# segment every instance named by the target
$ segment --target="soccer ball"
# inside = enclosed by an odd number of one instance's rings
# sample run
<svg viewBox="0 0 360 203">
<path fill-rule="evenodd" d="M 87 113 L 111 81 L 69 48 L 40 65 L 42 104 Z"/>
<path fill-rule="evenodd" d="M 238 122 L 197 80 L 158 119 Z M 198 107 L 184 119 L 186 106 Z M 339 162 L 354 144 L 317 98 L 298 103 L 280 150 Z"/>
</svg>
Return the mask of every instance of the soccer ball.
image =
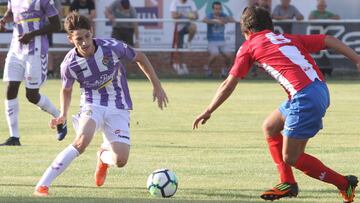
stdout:
<svg viewBox="0 0 360 203">
<path fill-rule="evenodd" d="M 156 170 L 150 174 L 147 180 L 147 188 L 149 192 L 152 196 L 163 197 L 167 198 L 172 196 L 176 193 L 178 186 L 178 181 L 176 176 L 175 173 L 168 169 L 160 169 Z"/>
</svg>

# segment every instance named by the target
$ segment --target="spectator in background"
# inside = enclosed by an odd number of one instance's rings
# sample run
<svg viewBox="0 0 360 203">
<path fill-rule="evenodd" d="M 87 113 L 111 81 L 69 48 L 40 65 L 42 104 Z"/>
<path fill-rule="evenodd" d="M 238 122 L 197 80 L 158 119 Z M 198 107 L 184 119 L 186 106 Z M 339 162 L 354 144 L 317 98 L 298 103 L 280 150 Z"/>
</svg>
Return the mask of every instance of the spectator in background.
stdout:
<svg viewBox="0 0 360 203">
<path fill-rule="evenodd" d="M 291 0 L 281 0 L 281 4 L 276 6 L 272 13 L 272 18 L 276 20 L 283 20 L 296 18 L 294 19 L 298 20 L 303 20 L 304 18 L 304 17 L 298 10 L 295 6 L 291 5 L 290 4 Z"/>
<path fill-rule="evenodd" d="M 203 22 L 207 23 L 207 30 L 208 50 L 210 55 L 207 63 L 204 68 L 205 69 L 205 73 L 207 77 L 211 77 L 213 75 L 212 71 L 211 66 L 215 61 L 217 56 L 221 53 L 225 60 L 225 67 L 222 68 L 220 76 L 223 78 L 227 77 L 228 73 L 228 69 L 231 64 L 232 58 L 232 54 L 230 48 L 225 41 L 225 24 L 231 22 L 236 22 L 231 16 L 227 16 L 226 14 L 222 12 L 222 5 L 219 1 L 215 1 L 212 5 L 212 12 L 207 15 L 203 20 Z"/>
<path fill-rule="evenodd" d="M 96 16 L 95 4 L 93 0 L 73 0 L 70 7 L 70 11 L 75 11 L 79 12 L 80 15 L 83 15 L 89 18 L 92 23 L 93 21 L 93 20 Z"/>
<path fill-rule="evenodd" d="M 261 7 L 269 12 L 270 15 L 271 13 L 271 5 L 270 0 L 258 0 L 258 1 L 253 3 L 252 5 Z"/>
<path fill-rule="evenodd" d="M 52 52 L 48 52 L 48 68 L 47 77 L 50 79 L 55 77 L 55 70 L 56 68 L 54 64 L 54 54 Z M 60 13 L 58 14 L 60 19 L 62 18 L 62 6 L 60 0 L 54 0 L 54 5 L 58 11 Z M 49 47 L 53 47 L 53 33 L 48 33 L 47 35 L 49 43 Z"/>
<path fill-rule="evenodd" d="M 326 10 L 327 6 L 326 1 L 324 0 L 318 0 L 317 3 L 317 10 L 312 11 L 309 16 L 309 20 L 316 19 L 332 19 L 339 20 L 340 18 L 339 16 L 331 12 Z"/>
<path fill-rule="evenodd" d="M 317 3 L 317 10 L 312 11 L 309 16 L 309 20 L 320 19 L 335 19 L 337 20 L 341 18 L 337 15 L 333 13 L 326 10 L 327 5 L 325 0 L 318 0 Z M 332 77 L 333 67 L 329 59 L 325 54 L 323 57 L 315 59 L 316 63 L 318 64 L 323 75 L 327 77 Z"/>
<path fill-rule="evenodd" d="M 191 48 L 191 43 L 196 33 L 197 29 L 196 25 L 191 22 L 182 22 L 175 24 L 175 31 L 174 36 L 175 38 L 174 43 L 174 47 L 179 48 Z M 195 3 L 191 0 L 173 0 L 171 4 L 170 9 L 171 15 L 173 19 L 185 19 L 194 20 L 198 19 L 198 15 L 197 10 Z M 178 74 L 187 74 L 189 72 L 185 63 L 183 63 L 183 57 L 182 53 L 179 53 L 179 64 L 175 65 L 174 68 Z M 184 47 L 184 36 L 188 33 L 188 39 Z"/>
<path fill-rule="evenodd" d="M 61 6 L 62 10 L 58 12 L 60 13 L 62 17 L 66 16 L 70 13 L 71 1 L 72 0 L 60 0 L 61 4 Z"/>
<path fill-rule="evenodd" d="M 105 16 L 109 19 L 112 24 L 113 29 L 112 32 L 111 37 L 125 42 L 126 43 L 134 47 L 138 48 L 139 46 L 139 34 L 138 23 L 136 22 L 116 22 L 114 21 L 118 18 L 137 18 L 137 14 L 135 8 L 130 4 L 129 0 L 115 0 L 110 6 L 106 7 L 105 12 Z M 134 34 L 135 36 L 135 41 L 134 38 Z"/>
</svg>

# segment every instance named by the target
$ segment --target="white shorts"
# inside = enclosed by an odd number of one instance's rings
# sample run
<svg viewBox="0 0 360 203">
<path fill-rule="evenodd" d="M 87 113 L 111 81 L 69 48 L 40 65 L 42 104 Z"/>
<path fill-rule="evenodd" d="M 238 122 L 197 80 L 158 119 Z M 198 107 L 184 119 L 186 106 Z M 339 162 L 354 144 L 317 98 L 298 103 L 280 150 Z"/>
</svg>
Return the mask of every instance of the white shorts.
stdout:
<svg viewBox="0 0 360 203">
<path fill-rule="evenodd" d="M 225 41 L 209 41 L 208 44 L 208 50 L 211 55 L 219 55 L 219 53 L 226 54 L 231 54 L 231 50 L 229 46 L 227 45 Z"/>
<path fill-rule="evenodd" d="M 79 120 L 83 118 L 90 118 L 95 121 L 96 125 L 96 131 L 101 131 L 103 135 L 103 141 L 102 148 L 106 149 L 109 148 L 111 143 L 117 142 L 124 143 L 130 145 L 130 134 L 129 130 L 130 124 L 130 111 L 126 110 L 116 109 L 110 108 L 103 106 L 91 104 L 85 104 L 80 110 L 78 114 L 73 116 L 73 125 L 77 134 L 79 129 Z"/>
<path fill-rule="evenodd" d="M 33 89 L 37 89 L 43 84 L 46 79 L 47 71 L 48 55 L 23 55 L 10 51 L 7 55 L 5 62 L 4 72 L 3 77 L 3 82 L 16 81 L 21 81 L 25 80 L 26 88 Z"/>
</svg>

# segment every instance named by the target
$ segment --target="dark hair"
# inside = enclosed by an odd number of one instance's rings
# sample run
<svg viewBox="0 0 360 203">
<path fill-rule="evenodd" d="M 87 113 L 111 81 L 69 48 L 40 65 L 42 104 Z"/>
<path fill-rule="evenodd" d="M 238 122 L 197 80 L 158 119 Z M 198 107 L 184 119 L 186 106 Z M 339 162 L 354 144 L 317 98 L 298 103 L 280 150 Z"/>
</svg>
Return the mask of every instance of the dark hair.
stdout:
<svg viewBox="0 0 360 203">
<path fill-rule="evenodd" d="M 217 5 L 222 6 L 221 2 L 217 1 L 215 1 L 212 3 L 212 7 L 213 9 L 215 5 Z"/>
<path fill-rule="evenodd" d="M 130 8 L 130 4 L 129 0 L 121 0 L 121 6 L 125 9 L 129 9 Z"/>
<path fill-rule="evenodd" d="M 240 24 L 241 22 L 241 29 L 243 33 L 247 31 L 255 32 L 259 32 L 267 29 L 273 31 L 273 24 L 272 20 L 268 11 L 261 7 L 253 6 L 244 9 L 243 14 L 242 13 Z"/>
<path fill-rule="evenodd" d="M 85 29 L 90 30 L 91 28 L 91 24 L 88 18 L 79 14 L 78 12 L 74 11 L 73 11 L 66 16 L 64 23 L 64 27 L 65 31 L 69 34 L 76 30 L 81 29 Z"/>
</svg>

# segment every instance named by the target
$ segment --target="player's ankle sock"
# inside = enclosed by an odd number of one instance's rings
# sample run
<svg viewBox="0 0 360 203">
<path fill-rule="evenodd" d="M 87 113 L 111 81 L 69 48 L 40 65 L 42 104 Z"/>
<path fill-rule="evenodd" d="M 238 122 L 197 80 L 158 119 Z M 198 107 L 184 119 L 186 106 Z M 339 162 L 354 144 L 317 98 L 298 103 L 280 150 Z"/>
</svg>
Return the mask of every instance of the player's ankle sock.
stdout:
<svg viewBox="0 0 360 203">
<path fill-rule="evenodd" d="M 300 170 L 306 174 L 307 175 L 314 178 L 325 182 L 330 183 L 338 187 L 339 190 L 346 190 L 348 183 L 348 182 L 345 177 L 341 175 L 329 168 L 324 165 L 321 161 L 314 157 L 305 153 L 303 153 L 298 159 L 294 167 Z"/>
<path fill-rule="evenodd" d="M 115 163 L 112 157 L 112 151 L 105 150 L 107 151 L 103 151 L 100 156 L 101 161 L 106 164 L 111 165 L 115 165 Z"/>
<path fill-rule="evenodd" d="M 79 152 L 71 145 L 70 145 L 66 148 L 59 154 L 58 155 L 53 162 L 47 169 L 36 186 L 37 189 L 40 186 L 45 186 L 49 187 L 53 180 L 65 170 L 70 164 L 79 154 Z"/>
<path fill-rule="evenodd" d="M 19 105 L 18 100 L 16 97 L 15 99 L 9 100 L 5 100 L 5 112 L 9 130 L 10 134 L 10 137 L 14 137 L 19 138 L 18 127 L 18 121 Z"/>
<path fill-rule="evenodd" d="M 59 111 L 51 102 L 45 95 L 40 95 L 40 99 L 38 103 L 36 105 L 40 107 L 43 111 L 45 111 L 49 113 L 54 117 L 55 117 L 55 118 L 59 116 L 60 112 Z"/>
<path fill-rule="evenodd" d="M 296 182 L 292 171 L 291 166 L 290 166 L 283 161 L 282 152 L 283 141 L 283 137 L 280 133 L 279 135 L 273 136 L 268 137 L 267 140 L 270 153 L 277 167 L 278 171 L 280 175 L 280 179 L 282 183 L 286 182 L 291 184 Z"/>
</svg>

